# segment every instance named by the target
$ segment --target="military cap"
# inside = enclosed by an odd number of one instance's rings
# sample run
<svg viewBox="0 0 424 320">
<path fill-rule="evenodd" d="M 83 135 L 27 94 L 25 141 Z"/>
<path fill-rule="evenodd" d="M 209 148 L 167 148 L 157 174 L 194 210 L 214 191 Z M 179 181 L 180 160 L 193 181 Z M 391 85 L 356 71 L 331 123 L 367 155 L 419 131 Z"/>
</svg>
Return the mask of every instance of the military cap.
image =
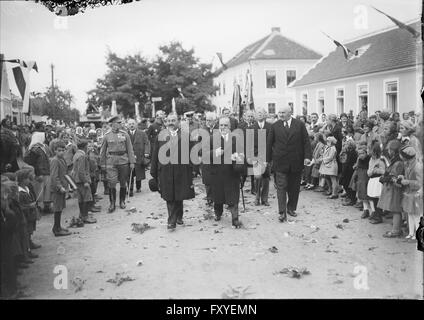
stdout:
<svg viewBox="0 0 424 320">
<path fill-rule="evenodd" d="M 117 122 L 122 122 L 121 118 L 119 116 L 115 116 L 111 118 L 110 118 L 108 122 L 111 123 L 112 123 L 117 120 L 119 121 Z"/>
</svg>

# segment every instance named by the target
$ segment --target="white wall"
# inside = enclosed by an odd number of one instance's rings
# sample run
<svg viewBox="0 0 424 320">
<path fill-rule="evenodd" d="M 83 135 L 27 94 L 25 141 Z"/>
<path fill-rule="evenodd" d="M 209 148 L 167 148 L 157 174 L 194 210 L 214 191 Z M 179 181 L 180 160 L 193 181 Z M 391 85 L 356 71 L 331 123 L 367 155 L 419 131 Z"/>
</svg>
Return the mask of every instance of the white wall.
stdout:
<svg viewBox="0 0 424 320">
<path fill-rule="evenodd" d="M 211 97 L 212 103 L 219 108 L 230 107 L 232 103 L 232 97 L 234 88 L 233 84 L 235 78 L 240 85 L 241 83 L 242 97 L 244 92 L 246 75 L 247 70 L 251 71 L 253 86 L 253 98 L 256 109 L 261 108 L 268 109 L 268 103 L 276 103 L 276 111 L 280 107 L 287 106 L 290 101 L 295 102 L 295 92 L 292 88 L 287 88 L 286 79 L 286 70 L 296 70 L 296 77 L 299 78 L 316 63 L 317 60 L 293 60 L 269 59 L 267 60 L 253 60 L 228 69 L 221 73 L 218 77 L 214 79 L 214 84 L 217 85 L 225 83 L 226 90 L 225 95 L 219 95 Z M 272 70 L 276 72 L 276 89 L 266 89 L 266 70 Z"/>
<path fill-rule="evenodd" d="M 350 78 L 299 87 L 294 88 L 296 93 L 295 114 L 301 114 L 302 104 L 301 99 L 303 93 L 308 93 L 308 114 L 313 112 L 322 113 L 318 110 L 317 95 L 317 90 L 325 89 L 325 113 L 338 113 L 336 109 L 336 87 L 344 87 L 344 112 L 348 113 L 351 109 L 356 116 L 360 110 L 357 90 L 359 84 L 363 83 L 368 84 L 368 109 L 369 113 L 373 113 L 378 110 L 386 109 L 386 102 L 384 90 L 384 81 L 398 79 L 398 112 L 408 112 L 413 110 L 421 112 L 422 104 L 420 97 L 420 91 L 422 80 L 421 70 L 422 65 L 412 68 L 401 70 L 396 70 L 357 77 Z"/>
</svg>

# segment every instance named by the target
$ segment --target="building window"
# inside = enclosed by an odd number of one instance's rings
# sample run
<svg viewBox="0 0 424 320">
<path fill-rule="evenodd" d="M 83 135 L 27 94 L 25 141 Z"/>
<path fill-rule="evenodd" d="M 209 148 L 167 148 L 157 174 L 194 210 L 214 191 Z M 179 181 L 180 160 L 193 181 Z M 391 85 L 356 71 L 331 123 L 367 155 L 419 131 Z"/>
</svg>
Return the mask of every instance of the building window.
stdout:
<svg viewBox="0 0 424 320">
<path fill-rule="evenodd" d="M 226 93 L 225 87 L 225 83 L 224 81 L 222 87 L 223 85 L 223 95 L 227 94 Z"/>
<path fill-rule="evenodd" d="M 276 110 L 276 104 L 274 103 L 268 103 L 268 114 L 275 114 Z"/>
<path fill-rule="evenodd" d="M 336 89 L 336 102 L 338 116 L 339 115 L 343 113 L 344 113 L 344 89 Z"/>
<path fill-rule="evenodd" d="M 358 88 L 358 93 L 359 111 L 364 110 L 368 110 L 368 85 L 366 84 L 362 85 L 359 85 Z"/>
<path fill-rule="evenodd" d="M 302 104 L 302 113 L 303 115 L 307 115 L 308 111 L 308 96 L 305 92 L 305 94 L 302 94 L 302 100 L 301 98 Z"/>
<path fill-rule="evenodd" d="M 291 109 L 292 114 L 294 111 L 294 103 L 292 102 L 288 102 L 288 105 Z"/>
<path fill-rule="evenodd" d="M 392 111 L 390 112 L 397 112 L 398 98 L 398 82 L 396 81 L 389 81 L 385 83 L 386 108 L 390 110 Z"/>
<path fill-rule="evenodd" d="M 325 94 L 324 90 L 319 90 L 317 94 L 317 98 L 318 112 L 323 113 L 325 113 L 325 97 L 324 99 Z"/>
<path fill-rule="evenodd" d="M 269 89 L 275 89 L 276 87 L 276 71 L 266 71 L 266 88 Z"/>
<path fill-rule="evenodd" d="M 221 83 L 218 84 L 219 88 L 218 91 L 218 95 L 221 96 L 222 94 L 222 88 Z"/>
<path fill-rule="evenodd" d="M 295 79 L 296 81 L 296 70 L 287 70 L 286 73 L 286 83 L 288 87 Z"/>
</svg>

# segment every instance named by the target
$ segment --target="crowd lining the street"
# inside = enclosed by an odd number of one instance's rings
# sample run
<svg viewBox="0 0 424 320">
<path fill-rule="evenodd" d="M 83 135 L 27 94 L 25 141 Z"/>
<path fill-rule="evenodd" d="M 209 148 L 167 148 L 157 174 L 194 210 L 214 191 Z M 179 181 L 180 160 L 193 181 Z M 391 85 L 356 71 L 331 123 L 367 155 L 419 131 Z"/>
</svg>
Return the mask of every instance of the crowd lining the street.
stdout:
<svg viewBox="0 0 424 320">
<path fill-rule="evenodd" d="M 374 224 L 383 223 L 385 219 L 392 219 L 391 229 L 382 236 L 391 238 L 404 236 L 408 239 L 415 240 L 415 233 L 423 212 L 422 183 L 422 153 L 421 142 L 423 122 L 421 116 L 411 112 L 402 114 L 379 111 L 369 116 L 365 108 L 354 119 L 351 115 L 317 114 L 296 117 L 305 124 L 311 141 L 312 161 L 303 170 L 301 183 L 305 190 L 320 192 L 331 201 L 342 197 L 344 206 L 353 206 L 362 212 L 361 217 Z M 39 256 L 33 251 L 41 246 L 31 240 L 42 214 L 54 214 L 54 221 L 52 231 L 55 236 L 71 235 L 70 231 L 61 225 L 61 215 L 68 199 L 78 198 L 80 213 L 73 221 L 77 224 L 96 223 L 95 213 L 102 210 L 96 203 L 102 198 L 97 192 L 99 182 L 103 183 L 104 195 L 109 195 L 109 187 L 100 160 L 100 148 L 104 134 L 110 130 L 109 123 L 104 123 L 99 131 L 93 123 L 87 124 L 80 130 L 73 125 L 34 123 L 30 125 L 18 126 L 5 118 L 1 123 L 2 150 L 1 155 L 1 297 L 16 297 L 19 287 L 17 276 Z M 149 166 L 149 160 L 156 137 L 164 127 L 165 113 L 159 110 L 155 119 L 141 121 L 137 125 L 147 141 L 144 152 L 145 160 L 140 167 L 143 174 L 136 177 L 136 192 L 140 192 L 145 169 Z M 263 110 L 256 113 L 248 110 L 240 121 L 231 116 L 231 130 L 251 128 L 265 117 L 268 124 L 278 121 L 278 117 L 268 116 Z M 268 186 L 264 185 L 263 179 L 269 182 L 272 172 L 251 176 L 251 192 L 256 195 L 255 205 L 268 205 Z M 216 128 L 216 116 L 197 114 L 186 116 L 190 128 Z M 206 204 L 214 205 L 206 182 Z M 193 175 L 197 177 L 203 170 L 202 166 L 193 166 Z M 129 181 L 126 192 L 133 197 L 133 181 Z M 127 121 L 121 128 L 127 132 L 134 128 L 126 125 L 132 121 Z M 223 114 L 228 115 L 230 110 L 224 109 Z"/>
</svg>

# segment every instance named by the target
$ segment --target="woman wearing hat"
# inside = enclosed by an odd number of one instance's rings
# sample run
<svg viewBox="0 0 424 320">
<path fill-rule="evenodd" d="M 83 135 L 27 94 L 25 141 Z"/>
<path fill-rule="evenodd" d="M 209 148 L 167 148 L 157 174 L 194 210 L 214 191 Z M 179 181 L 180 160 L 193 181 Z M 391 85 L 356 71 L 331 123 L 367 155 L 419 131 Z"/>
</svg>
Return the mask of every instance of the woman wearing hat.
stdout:
<svg viewBox="0 0 424 320">
<path fill-rule="evenodd" d="M 334 199 L 338 198 L 338 181 L 337 183 L 338 166 L 336 158 L 337 158 L 337 151 L 335 146 L 337 142 L 336 138 L 332 136 L 327 138 L 327 146 L 323 154 L 322 163 L 320 167 L 319 174 L 326 176 L 327 179 L 331 181 L 332 190 L 332 194 L 327 199 Z"/>
<path fill-rule="evenodd" d="M 399 139 L 401 143 L 402 147 L 409 146 L 410 146 L 414 149 L 416 154 L 415 157 L 417 161 L 421 161 L 422 159 L 422 153 L 421 144 L 418 138 L 414 135 L 416 130 L 415 126 L 414 125 L 411 121 L 407 120 L 407 121 L 404 120 L 400 122 L 399 131 Z"/>
<path fill-rule="evenodd" d="M 406 238 L 409 239 L 415 240 L 415 233 L 419 226 L 420 216 L 423 216 L 423 190 L 422 186 L 423 180 L 423 167 L 421 162 L 416 159 L 416 152 L 413 147 L 407 146 L 400 150 L 400 158 L 404 161 L 405 167 L 405 176 L 399 176 L 400 183 L 404 188 L 402 202 L 402 209 L 408 216 L 408 222 L 409 232 Z"/>
</svg>

